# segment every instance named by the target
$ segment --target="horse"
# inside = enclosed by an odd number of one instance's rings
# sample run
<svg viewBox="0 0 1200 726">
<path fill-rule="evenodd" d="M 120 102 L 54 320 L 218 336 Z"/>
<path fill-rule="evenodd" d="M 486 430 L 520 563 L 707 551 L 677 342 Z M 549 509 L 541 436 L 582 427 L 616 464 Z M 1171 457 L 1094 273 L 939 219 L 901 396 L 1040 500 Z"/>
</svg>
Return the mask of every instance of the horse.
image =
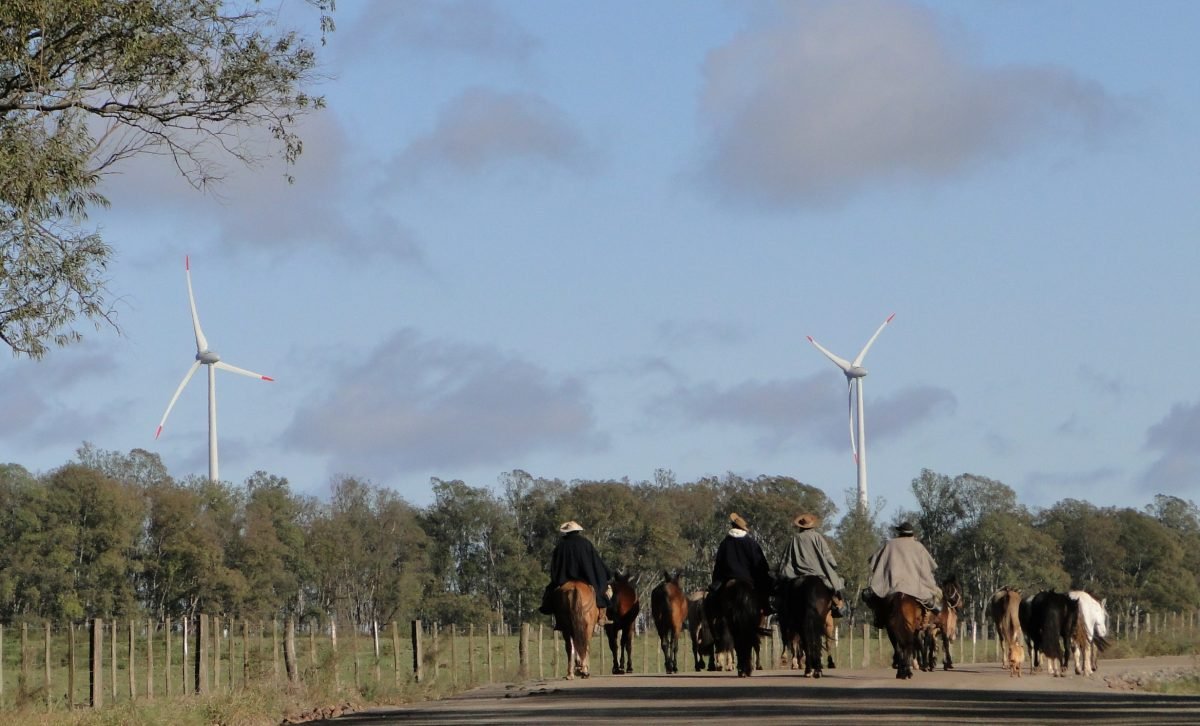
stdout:
<svg viewBox="0 0 1200 726">
<path fill-rule="evenodd" d="M 680 635 L 688 615 L 688 603 L 679 583 L 680 576 L 678 572 L 673 576 L 664 571 L 663 581 L 651 591 L 651 614 L 659 637 L 664 659 L 664 669 L 667 674 L 679 673 L 677 660 Z"/>
<path fill-rule="evenodd" d="M 601 616 L 600 610 L 596 605 L 595 592 L 590 584 L 580 581 L 570 581 L 555 589 L 552 598 L 556 628 L 562 632 L 567 656 L 567 680 L 573 680 L 576 674 L 583 678 L 590 677 L 588 661 L 590 638 Z"/>
<path fill-rule="evenodd" d="M 1071 649 L 1076 674 L 1090 675 L 1098 667 L 1098 652 L 1103 650 L 1109 645 L 1106 639 L 1108 632 L 1108 617 L 1104 600 L 1097 601 L 1093 596 L 1083 590 L 1073 590 L 1068 592 L 1068 596 L 1077 602 L 1078 614 L 1078 625 Z"/>
<path fill-rule="evenodd" d="M 897 669 L 897 679 L 911 679 L 913 675 L 912 667 L 928 611 L 918 599 L 909 595 L 897 592 L 884 598 L 883 605 L 889 638 L 893 647 L 893 667 Z"/>
<path fill-rule="evenodd" d="M 1078 603 L 1066 594 L 1052 591 L 1043 591 L 1022 601 L 1019 614 L 1029 647 L 1032 652 L 1031 673 L 1038 667 L 1040 653 L 1046 656 L 1047 669 L 1051 676 L 1065 676 L 1065 669 L 1071 641 L 1077 627 Z"/>
<path fill-rule="evenodd" d="M 1019 615 L 1021 600 L 1021 591 L 1008 587 L 1004 587 L 992 594 L 989 606 L 989 614 L 994 623 L 998 639 L 1003 646 L 1003 662 L 1010 673 L 1010 677 L 1020 677 L 1024 657 L 1023 634 Z"/>
<path fill-rule="evenodd" d="M 962 591 L 956 577 L 952 575 L 942 582 L 943 604 L 942 609 L 928 617 L 921 636 L 920 651 L 918 660 L 923 671 L 933 671 L 936 666 L 936 654 L 939 635 L 944 655 L 943 662 L 943 670 L 953 670 L 953 663 L 949 644 L 956 639 L 958 611 L 962 604 Z"/>
<path fill-rule="evenodd" d="M 604 626 L 613 660 L 612 674 L 633 673 L 631 650 L 634 623 L 640 611 L 640 604 L 636 590 L 630 583 L 627 574 L 617 573 L 611 585 L 613 592 L 608 609 L 608 622 Z M 618 650 L 618 633 L 621 637 Z"/>
<path fill-rule="evenodd" d="M 717 634 L 705 611 L 704 602 L 707 595 L 706 591 L 698 590 L 688 594 L 688 626 L 694 660 L 695 672 L 706 670 L 705 660 L 707 656 L 707 671 L 733 670 L 732 645 L 724 631 Z"/>
<path fill-rule="evenodd" d="M 822 652 L 826 634 L 827 622 L 832 610 L 833 592 L 818 576 L 807 576 L 790 580 L 784 587 L 780 615 L 781 634 L 786 645 L 790 646 L 797 659 L 804 663 L 804 677 L 820 678 L 822 674 Z"/>
<path fill-rule="evenodd" d="M 706 596 L 704 600 L 705 613 L 713 627 L 716 642 L 726 639 L 732 641 L 739 677 L 749 677 L 754 671 L 753 653 L 755 644 L 759 642 L 760 609 L 755 591 L 750 584 L 736 579 L 730 579 L 717 589 Z"/>
</svg>

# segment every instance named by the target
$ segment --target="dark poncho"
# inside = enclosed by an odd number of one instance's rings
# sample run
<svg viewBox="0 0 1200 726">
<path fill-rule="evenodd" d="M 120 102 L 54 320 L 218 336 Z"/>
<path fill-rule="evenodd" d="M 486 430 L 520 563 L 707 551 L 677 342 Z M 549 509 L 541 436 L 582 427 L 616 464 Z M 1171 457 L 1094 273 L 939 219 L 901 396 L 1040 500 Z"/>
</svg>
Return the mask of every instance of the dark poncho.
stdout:
<svg viewBox="0 0 1200 726">
<path fill-rule="evenodd" d="M 563 536 L 556 546 L 552 556 L 550 568 L 551 586 L 556 587 L 573 580 L 583 581 L 591 585 L 595 591 L 597 606 L 603 608 L 608 606 L 605 590 L 611 575 L 592 543 L 578 532 L 572 532 Z"/>
<path fill-rule="evenodd" d="M 759 544 L 749 535 L 739 537 L 731 534 L 726 536 L 718 548 L 715 559 L 713 574 L 714 583 L 723 583 L 731 579 L 737 579 L 752 585 L 756 591 L 763 592 L 769 591 L 772 585 L 768 564 Z"/>
</svg>

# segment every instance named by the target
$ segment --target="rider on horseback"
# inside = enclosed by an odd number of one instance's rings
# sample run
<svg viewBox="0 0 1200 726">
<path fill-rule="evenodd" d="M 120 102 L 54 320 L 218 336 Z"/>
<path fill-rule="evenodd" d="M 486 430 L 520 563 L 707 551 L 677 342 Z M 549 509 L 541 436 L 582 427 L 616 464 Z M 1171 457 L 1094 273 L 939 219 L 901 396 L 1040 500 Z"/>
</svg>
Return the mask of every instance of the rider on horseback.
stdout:
<svg viewBox="0 0 1200 726">
<path fill-rule="evenodd" d="M 736 513 L 731 513 L 729 520 L 732 527 L 716 551 L 712 580 L 709 591 L 714 592 L 730 580 L 740 580 L 753 586 L 761 611 L 767 613 L 773 612 L 769 601 L 773 586 L 773 581 L 769 571 L 769 566 L 759 544 L 749 533 L 749 526 L 743 518 Z"/>
<path fill-rule="evenodd" d="M 880 621 L 883 599 L 896 592 L 904 593 L 920 601 L 923 606 L 935 612 L 940 611 L 940 591 L 933 576 L 937 565 L 927 549 L 914 538 L 914 529 L 911 523 L 903 522 L 893 528 L 896 536 L 888 541 L 869 560 L 871 571 L 869 585 L 862 593 L 862 599 L 876 614 L 876 627 L 887 627 Z"/>
<path fill-rule="evenodd" d="M 786 552 L 779 566 L 780 590 L 785 582 L 810 576 L 819 577 L 834 594 L 833 617 L 842 617 L 844 580 L 837 571 L 837 564 L 825 537 L 815 529 L 821 521 L 813 514 L 806 513 L 796 516 L 792 523 L 799 531 L 793 538 L 790 549 Z"/>
<path fill-rule="evenodd" d="M 592 543 L 580 533 L 584 528 L 573 520 L 563 523 L 558 529 L 562 535 L 553 552 L 550 567 L 550 584 L 545 588 L 539 612 L 549 615 L 554 613 L 551 596 L 556 589 L 566 583 L 574 580 L 588 583 L 594 589 L 597 607 L 603 609 L 608 607 L 612 590 L 608 584 L 611 574 Z"/>
</svg>

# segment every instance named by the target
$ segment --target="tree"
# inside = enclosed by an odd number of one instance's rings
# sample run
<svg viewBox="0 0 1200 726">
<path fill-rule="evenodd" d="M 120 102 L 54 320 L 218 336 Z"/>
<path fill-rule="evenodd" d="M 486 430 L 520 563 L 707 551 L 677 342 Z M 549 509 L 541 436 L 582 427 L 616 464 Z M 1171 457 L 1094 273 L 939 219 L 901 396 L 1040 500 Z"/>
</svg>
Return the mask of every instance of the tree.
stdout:
<svg viewBox="0 0 1200 726">
<path fill-rule="evenodd" d="M 51 345 L 66 345 L 81 338 L 75 321 L 116 324 L 106 297 L 105 269 L 112 251 L 99 233 L 85 229 L 88 211 L 108 204 L 96 188 L 101 175 L 132 157 L 145 154 L 168 155 L 187 182 L 200 189 L 221 178 L 221 157 L 256 165 L 268 155 L 243 141 L 245 130 L 264 127 L 289 165 L 303 150 L 294 128 L 300 115 L 324 104 L 304 89 L 312 82 L 317 59 L 313 48 L 295 32 L 269 32 L 278 10 L 256 4 L 234 10 L 216 0 L 28 0 L 0 3 L 0 163 L 0 340 L 18 355 L 41 358 Z M 333 0 L 307 0 L 320 10 L 322 32 L 332 30 Z"/>
<path fill-rule="evenodd" d="M 845 581 L 844 595 L 852 607 L 857 603 L 859 594 L 867 585 L 870 578 L 869 559 L 887 538 L 887 533 L 878 523 L 883 503 L 878 501 L 872 510 L 859 506 L 857 490 L 846 490 L 845 498 L 847 512 L 837 524 L 834 534 L 839 573 Z"/>
</svg>

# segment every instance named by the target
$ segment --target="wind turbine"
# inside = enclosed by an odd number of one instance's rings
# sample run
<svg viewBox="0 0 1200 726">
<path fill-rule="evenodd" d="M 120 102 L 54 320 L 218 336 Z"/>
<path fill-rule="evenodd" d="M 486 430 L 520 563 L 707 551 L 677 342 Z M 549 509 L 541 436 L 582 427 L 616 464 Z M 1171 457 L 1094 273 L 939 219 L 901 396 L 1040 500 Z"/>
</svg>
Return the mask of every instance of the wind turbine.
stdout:
<svg viewBox="0 0 1200 726">
<path fill-rule="evenodd" d="M 857 469 L 857 491 L 859 507 L 865 511 L 868 505 L 867 482 L 867 465 L 863 390 L 863 379 L 869 372 L 861 365 L 869 349 L 883 330 L 896 317 L 893 312 L 879 327 L 853 361 L 848 361 L 835 355 L 815 341 L 812 336 L 807 336 L 808 340 L 828 358 L 842 370 L 847 380 L 848 390 L 850 438 Z"/>
<path fill-rule="evenodd" d="M 185 255 L 185 269 L 191 315 L 197 350 L 194 362 L 175 391 L 157 428 L 155 439 L 159 438 L 168 417 L 182 391 L 202 364 L 208 367 L 209 475 L 210 481 L 219 481 L 218 460 L 216 400 L 215 385 L 215 370 L 219 369 L 266 381 L 273 381 L 273 378 L 243 369 L 224 362 L 216 352 L 209 349 L 207 340 L 202 331 L 196 310 L 190 274 L 190 259 Z"/>
</svg>

